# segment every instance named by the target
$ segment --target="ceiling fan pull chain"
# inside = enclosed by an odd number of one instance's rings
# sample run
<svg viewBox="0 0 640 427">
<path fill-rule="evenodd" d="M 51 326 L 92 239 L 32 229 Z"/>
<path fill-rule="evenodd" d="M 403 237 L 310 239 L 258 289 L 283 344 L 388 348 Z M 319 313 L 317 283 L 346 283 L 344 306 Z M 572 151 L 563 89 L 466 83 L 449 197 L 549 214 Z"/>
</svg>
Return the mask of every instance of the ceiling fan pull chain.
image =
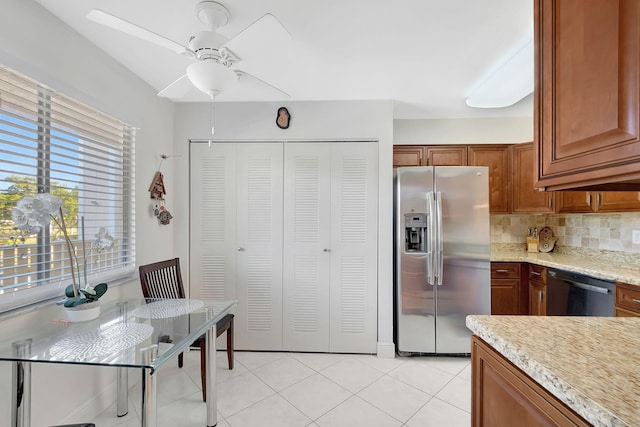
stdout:
<svg viewBox="0 0 640 427">
<path fill-rule="evenodd" d="M 212 94 L 211 96 L 210 109 L 210 121 L 211 135 L 208 142 L 209 148 L 211 147 L 213 134 L 214 136 L 215 134 L 214 121 L 214 98 Z"/>
</svg>

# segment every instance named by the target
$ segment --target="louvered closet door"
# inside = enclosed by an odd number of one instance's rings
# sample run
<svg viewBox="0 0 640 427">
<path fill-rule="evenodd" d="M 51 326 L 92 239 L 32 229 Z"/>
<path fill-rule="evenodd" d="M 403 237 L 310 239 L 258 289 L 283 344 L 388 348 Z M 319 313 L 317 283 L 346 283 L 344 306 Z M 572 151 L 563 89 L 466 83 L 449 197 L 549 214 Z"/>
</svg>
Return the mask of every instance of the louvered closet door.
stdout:
<svg viewBox="0 0 640 427">
<path fill-rule="evenodd" d="M 332 143 L 331 190 L 331 266 L 330 315 L 331 319 L 330 334 L 330 352 L 375 353 L 377 336 L 377 245 L 378 173 L 377 144 L 364 143 Z"/>
<path fill-rule="evenodd" d="M 329 350 L 329 322 L 330 238 L 329 234 L 331 213 L 330 194 L 331 143 L 286 143 L 284 149 L 284 194 L 283 305 L 283 349 L 289 351 L 310 351 L 325 352 Z"/>
<path fill-rule="evenodd" d="M 283 198 L 283 143 L 237 143 L 237 292 L 239 304 L 237 308 L 236 329 L 236 348 L 254 350 L 282 350 L 282 280 Z"/>
<path fill-rule="evenodd" d="M 191 174 L 190 197 L 191 202 L 190 227 L 190 266 L 189 295 L 193 298 L 220 300 L 237 299 L 236 286 L 236 144 L 215 143 L 210 147 L 205 143 L 191 143 L 190 148 L 190 168 Z"/>
<path fill-rule="evenodd" d="M 190 171 L 191 175 L 190 196 L 190 260 L 180 260 L 184 264 L 189 263 L 189 297 L 200 299 L 225 300 L 237 299 L 236 287 L 236 144 L 202 144 L 191 143 L 190 148 Z M 223 334 L 217 341 L 217 348 L 226 348 L 226 340 Z"/>
</svg>

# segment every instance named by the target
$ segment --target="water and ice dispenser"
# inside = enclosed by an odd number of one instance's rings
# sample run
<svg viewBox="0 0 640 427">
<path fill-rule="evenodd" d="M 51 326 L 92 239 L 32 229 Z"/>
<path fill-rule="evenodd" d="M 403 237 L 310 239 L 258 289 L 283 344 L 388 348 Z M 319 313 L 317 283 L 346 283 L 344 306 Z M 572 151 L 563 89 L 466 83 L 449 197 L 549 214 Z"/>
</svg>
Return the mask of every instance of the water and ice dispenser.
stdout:
<svg viewBox="0 0 640 427">
<path fill-rule="evenodd" d="M 410 213 L 404 215 L 405 239 L 405 252 L 427 253 L 427 213 Z"/>
</svg>

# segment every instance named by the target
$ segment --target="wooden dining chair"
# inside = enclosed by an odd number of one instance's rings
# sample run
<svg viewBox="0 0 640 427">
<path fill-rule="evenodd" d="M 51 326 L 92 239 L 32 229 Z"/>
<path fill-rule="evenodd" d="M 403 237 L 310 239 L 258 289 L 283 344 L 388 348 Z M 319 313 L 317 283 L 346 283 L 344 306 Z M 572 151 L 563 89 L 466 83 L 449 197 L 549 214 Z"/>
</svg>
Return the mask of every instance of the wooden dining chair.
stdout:
<svg viewBox="0 0 640 427">
<path fill-rule="evenodd" d="M 179 258 L 175 258 L 146 265 L 139 266 L 139 273 L 143 296 L 146 298 L 185 298 L 184 288 L 180 270 Z M 234 314 L 228 314 L 219 321 L 216 326 L 216 336 L 219 336 L 226 331 L 227 354 L 229 370 L 232 370 L 234 363 L 234 332 L 233 328 Z M 192 343 L 192 347 L 200 347 L 200 352 L 202 392 L 203 400 L 206 401 L 206 358 L 205 335 L 201 335 L 197 340 Z M 183 365 L 183 355 L 181 352 L 178 357 L 178 365 L 180 369 Z M 161 342 L 171 342 L 169 337 L 161 337 Z"/>
</svg>

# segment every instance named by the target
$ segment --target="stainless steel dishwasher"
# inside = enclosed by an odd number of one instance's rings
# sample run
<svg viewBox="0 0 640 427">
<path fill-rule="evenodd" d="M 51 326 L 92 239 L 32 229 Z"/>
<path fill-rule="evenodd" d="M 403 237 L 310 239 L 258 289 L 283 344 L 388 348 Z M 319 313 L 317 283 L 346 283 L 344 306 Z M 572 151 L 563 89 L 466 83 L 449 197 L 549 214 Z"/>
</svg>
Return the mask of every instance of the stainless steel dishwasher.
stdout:
<svg viewBox="0 0 640 427">
<path fill-rule="evenodd" d="M 601 316 L 612 317 L 614 312 L 614 295 L 613 290 L 614 282 L 585 275 L 549 268 L 547 275 L 547 315 L 584 316 Z"/>
</svg>

